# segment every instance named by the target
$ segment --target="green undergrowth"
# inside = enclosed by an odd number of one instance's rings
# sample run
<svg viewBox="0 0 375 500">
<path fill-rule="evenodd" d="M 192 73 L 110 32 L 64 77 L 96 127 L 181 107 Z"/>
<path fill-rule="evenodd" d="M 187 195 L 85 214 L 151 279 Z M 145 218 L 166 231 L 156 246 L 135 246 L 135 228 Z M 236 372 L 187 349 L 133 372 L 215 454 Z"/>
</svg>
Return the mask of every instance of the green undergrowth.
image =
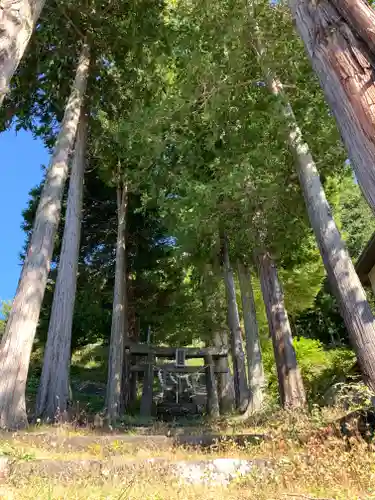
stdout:
<svg viewBox="0 0 375 500">
<path fill-rule="evenodd" d="M 317 404 L 320 406 L 331 405 L 336 402 L 332 399 L 332 387 L 336 384 L 348 382 L 352 376 L 352 369 L 355 363 L 355 356 L 352 350 L 348 348 L 336 348 L 328 349 L 318 340 L 300 337 L 299 339 L 294 339 L 294 344 L 296 352 L 298 364 L 302 375 L 307 396 L 308 404 L 313 405 Z M 275 364 L 273 355 L 272 346 L 268 342 L 263 345 L 263 361 L 267 379 L 267 394 L 268 400 L 271 405 L 278 401 L 278 385 Z"/>
</svg>

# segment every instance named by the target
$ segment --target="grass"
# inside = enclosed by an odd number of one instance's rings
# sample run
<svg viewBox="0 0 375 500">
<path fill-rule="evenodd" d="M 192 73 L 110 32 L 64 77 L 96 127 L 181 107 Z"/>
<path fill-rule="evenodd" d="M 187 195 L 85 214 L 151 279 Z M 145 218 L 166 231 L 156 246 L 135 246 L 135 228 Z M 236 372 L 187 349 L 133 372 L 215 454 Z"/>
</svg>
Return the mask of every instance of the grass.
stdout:
<svg viewBox="0 0 375 500">
<path fill-rule="evenodd" d="M 367 499 L 374 498 L 374 460 L 361 446 L 353 446 L 349 451 L 332 442 L 328 445 L 317 444 L 309 446 L 309 461 L 304 460 L 297 453 L 294 458 L 287 455 L 277 461 L 270 474 L 258 470 L 244 479 L 236 482 L 225 488 L 209 486 L 188 486 L 180 484 L 173 478 L 161 475 L 157 470 L 147 476 L 140 474 L 120 481 L 113 478 L 104 481 L 100 478 L 92 478 L 65 484 L 58 480 L 47 483 L 40 479 L 24 480 L 17 476 L 17 487 L 12 484 L 7 485 L 8 494 L 20 499 L 34 498 L 42 500 L 59 499 L 95 500 L 125 498 L 131 500 L 168 500 L 186 499 L 197 500 L 201 498 L 210 499 L 218 498 L 223 500 L 236 499 L 251 499 L 262 500 L 300 498 Z"/>
<path fill-rule="evenodd" d="M 365 500 L 375 499 L 375 459 L 371 446 L 358 438 L 344 439 L 336 434 L 330 422 L 342 414 L 339 410 L 321 411 L 316 409 L 310 414 L 281 412 L 271 415 L 265 414 L 244 423 L 225 422 L 217 423 L 217 430 L 232 431 L 247 433 L 257 430 L 271 435 L 273 439 L 238 448 L 230 439 L 221 448 L 210 448 L 207 452 L 181 448 L 160 449 L 147 447 L 130 447 L 116 442 L 108 446 L 92 446 L 80 453 L 80 458 L 105 458 L 115 453 L 131 458 L 149 458 L 153 456 L 162 456 L 171 460 L 190 460 L 212 457 L 235 456 L 249 458 L 263 457 L 271 460 L 272 466 L 270 470 L 255 470 L 252 474 L 225 487 L 184 485 L 157 469 L 149 473 L 141 472 L 131 477 L 95 477 L 47 481 L 38 477 L 31 478 L 16 476 L 0 489 L 0 498 L 8 499 L 63 500 L 114 500 L 118 499 L 137 500 L 185 500 L 211 499 L 224 500 L 239 499 L 269 500 L 276 499 L 303 500 L 318 498 L 342 500 Z M 32 446 L 32 434 L 28 434 L 26 440 L 17 441 L 18 437 L 8 444 L 8 454 L 18 461 L 41 457 L 68 459 L 78 458 L 74 450 L 53 450 L 39 442 L 38 446 Z M 64 434 L 70 432 L 66 427 L 60 431 Z"/>
</svg>

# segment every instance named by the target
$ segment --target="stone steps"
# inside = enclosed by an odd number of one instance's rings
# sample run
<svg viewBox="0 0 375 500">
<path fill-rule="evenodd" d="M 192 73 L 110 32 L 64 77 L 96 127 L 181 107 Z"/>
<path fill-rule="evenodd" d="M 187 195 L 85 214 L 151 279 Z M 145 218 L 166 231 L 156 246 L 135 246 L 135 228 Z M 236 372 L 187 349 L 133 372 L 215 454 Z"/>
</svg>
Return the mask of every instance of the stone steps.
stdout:
<svg viewBox="0 0 375 500">
<path fill-rule="evenodd" d="M 131 460 L 116 456 L 106 460 L 93 459 L 83 460 L 53 460 L 49 459 L 39 460 L 18 461 L 5 457 L 0 457 L 0 478 L 4 481 L 11 480 L 16 481 L 20 477 L 27 479 L 35 477 L 70 481 L 76 478 L 82 479 L 87 478 L 120 480 L 142 474 L 148 475 L 152 473 L 167 475 L 188 484 L 205 484 L 224 485 L 235 479 L 242 477 L 256 470 L 264 470 L 269 468 L 271 464 L 265 460 L 258 459 L 254 460 L 249 460 L 234 458 L 225 458 L 193 460 L 184 460 L 172 461 L 162 458 L 157 458 L 142 460 Z"/>
<path fill-rule="evenodd" d="M 2 438 L 10 444 L 14 441 L 39 447 L 48 447 L 55 450 L 76 451 L 82 451 L 96 445 L 105 448 L 110 446 L 115 454 L 116 447 L 120 448 L 124 446 L 137 448 L 138 447 L 163 450 L 179 446 L 183 446 L 195 448 L 208 448 L 219 444 L 232 443 L 238 446 L 244 447 L 251 444 L 259 444 L 262 440 L 269 439 L 266 435 L 246 434 L 227 435 L 213 434 L 202 434 L 198 435 L 178 434 L 173 436 L 157 435 L 136 435 L 122 434 L 100 435 L 91 434 L 87 435 L 72 435 L 47 433 L 18 433 L 11 435 L 4 435 L 0 436 L 0 443 Z"/>
<path fill-rule="evenodd" d="M 0 434 L 3 439 L 3 450 L 4 456 L 0 456 L 0 479 L 17 484 L 18 478 L 32 479 L 36 477 L 64 481 L 78 479 L 110 481 L 124 481 L 136 476 L 153 477 L 166 476 L 172 479 L 192 484 L 227 484 L 233 479 L 247 474 L 256 469 L 269 467 L 268 461 L 257 459 L 247 459 L 246 453 L 237 453 L 243 458 L 213 458 L 198 451 L 214 446 L 215 456 L 220 452 L 220 447 L 215 446 L 218 442 L 223 444 L 228 441 L 239 446 L 245 446 L 249 443 L 258 443 L 267 436 L 259 435 L 228 435 L 210 434 L 192 435 L 175 433 L 175 436 L 114 434 L 100 435 L 95 434 L 81 435 L 48 432 L 34 433 L 19 432 L 12 434 Z M 194 450 L 189 459 L 184 459 L 189 457 L 189 448 Z M 30 448 L 30 455 L 21 455 Z"/>
</svg>

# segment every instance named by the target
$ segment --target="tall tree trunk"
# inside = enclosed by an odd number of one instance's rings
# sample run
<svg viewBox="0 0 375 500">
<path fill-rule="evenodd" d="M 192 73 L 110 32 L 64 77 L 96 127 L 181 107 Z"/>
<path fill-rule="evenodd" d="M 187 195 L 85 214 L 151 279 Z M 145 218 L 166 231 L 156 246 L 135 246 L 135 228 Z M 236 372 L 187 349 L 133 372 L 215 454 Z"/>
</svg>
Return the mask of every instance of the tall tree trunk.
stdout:
<svg viewBox="0 0 375 500">
<path fill-rule="evenodd" d="M 87 132 L 87 118 L 82 108 L 77 134 L 69 184 L 69 189 L 63 238 L 55 288 L 41 378 L 38 393 L 36 410 L 37 416 L 42 416 L 52 421 L 65 413 L 68 407 L 69 395 L 69 376 L 71 352 L 71 341 L 77 278 L 81 227 L 83 187 Z"/>
<path fill-rule="evenodd" d="M 279 98 L 281 110 L 286 120 L 288 133 L 287 137 L 290 148 L 294 155 L 300 182 L 308 214 L 331 286 L 339 305 L 339 307 L 364 376 L 366 382 L 375 392 L 375 320 L 364 291 L 342 238 L 333 218 L 331 209 L 325 195 L 314 160 L 307 144 L 303 139 L 291 106 L 284 96 L 282 85 L 272 74 L 270 70 L 266 69 L 267 84 L 271 92 Z M 264 51 L 259 41 L 259 52 L 261 57 Z"/>
<path fill-rule="evenodd" d="M 294 408 L 303 406 L 305 403 L 305 393 L 302 378 L 297 363 L 288 316 L 285 306 L 283 293 L 275 264 L 268 253 L 262 253 L 257 257 L 262 293 L 267 315 L 268 323 L 273 345 L 278 377 L 280 400 L 282 405 L 287 408 Z"/>
<path fill-rule="evenodd" d="M 48 276 L 54 244 L 54 240 L 60 217 L 62 195 L 68 172 L 68 164 L 69 156 L 75 140 L 80 113 L 84 97 L 89 67 L 89 48 L 85 45 L 80 56 L 75 81 L 65 111 L 64 117 L 49 167 L 35 218 L 31 239 L 14 300 L 0 348 L 0 427 L 15 428 L 27 425 L 27 421 L 25 401 L 25 392 L 30 356 Z"/>
<path fill-rule="evenodd" d="M 23 56 L 37 21 L 45 4 L 45 0 L 1 0 L 0 17 L 0 107 L 2 104 L 5 96 L 8 91 L 10 81 L 18 66 Z"/>
<path fill-rule="evenodd" d="M 358 182 L 371 208 L 375 211 L 375 58 L 374 11 L 365 0 L 321 0 L 312 2 L 311 0 L 288 0 L 289 5 L 297 27 L 327 100 L 336 119 L 342 137 L 353 165 Z"/>
<path fill-rule="evenodd" d="M 217 255 L 214 256 L 212 264 L 206 264 L 202 276 L 202 283 L 204 287 L 202 295 L 202 303 L 205 322 L 205 327 L 212 343 L 216 348 L 228 350 L 228 336 L 227 329 L 207 320 L 207 313 L 212 320 L 212 315 L 209 314 L 209 307 L 206 294 L 209 282 L 208 277 L 211 274 L 213 278 L 213 283 L 212 292 L 219 284 L 220 276 L 222 272 L 222 267 Z M 230 413 L 233 409 L 235 405 L 235 397 L 233 376 L 230 369 L 228 356 L 215 359 L 215 365 L 220 371 L 216 377 L 219 406 L 220 414 Z M 221 316 L 221 305 L 215 301 L 215 307 L 219 316 Z"/>
<path fill-rule="evenodd" d="M 290 125 L 288 138 L 291 148 L 295 155 L 299 178 L 305 201 L 310 222 L 313 228 L 330 284 L 338 302 L 340 310 L 367 384 L 375 391 L 375 320 L 368 302 L 363 288 L 339 231 L 336 225 L 313 159 L 307 144 L 303 140 L 302 136 L 294 117 L 291 107 L 287 105 L 286 112 Z"/>
<path fill-rule="evenodd" d="M 229 413 L 233 409 L 235 396 L 234 391 L 234 383 L 232 375 L 230 372 L 228 358 L 223 357 L 216 360 L 216 365 L 221 371 L 218 375 L 218 395 L 220 411 L 221 414 Z M 228 349 L 228 337 L 226 332 L 219 333 L 218 332 L 214 334 L 213 343 L 215 347 Z"/>
<path fill-rule="evenodd" d="M 121 405 L 122 373 L 124 354 L 124 334 L 126 307 L 125 301 L 126 275 L 126 224 L 128 200 L 128 194 L 127 185 L 125 182 L 122 187 L 117 188 L 118 229 L 117 232 L 116 255 L 114 295 L 109 355 L 106 400 L 107 411 L 110 419 L 115 419 L 119 416 Z"/>
<path fill-rule="evenodd" d="M 246 341 L 246 348 L 248 372 L 248 377 L 250 393 L 250 399 L 247 413 L 252 413 L 262 409 L 263 401 L 263 389 L 265 384 L 265 380 L 260 343 L 258 326 L 250 271 L 248 267 L 240 261 L 238 263 L 238 272 L 241 295 Z"/>
<path fill-rule="evenodd" d="M 249 391 L 246 376 L 246 367 L 245 356 L 243 348 L 242 333 L 240 323 L 233 270 L 230 262 L 228 244 L 226 236 L 223 236 L 222 240 L 223 252 L 223 270 L 228 306 L 228 322 L 231 333 L 231 346 L 233 365 L 234 385 L 235 391 L 236 405 L 241 411 L 245 411 L 249 402 Z"/>
</svg>

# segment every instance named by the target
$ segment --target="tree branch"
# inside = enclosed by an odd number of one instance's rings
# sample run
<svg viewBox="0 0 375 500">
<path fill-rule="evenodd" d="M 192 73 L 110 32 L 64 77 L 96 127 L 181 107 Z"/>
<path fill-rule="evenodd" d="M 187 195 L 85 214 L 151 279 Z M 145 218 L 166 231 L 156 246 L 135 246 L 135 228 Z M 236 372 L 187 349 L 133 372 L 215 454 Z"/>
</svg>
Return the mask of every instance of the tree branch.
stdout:
<svg viewBox="0 0 375 500">
<path fill-rule="evenodd" d="M 85 41 L 86 35 L 82 33 L 82 32 L 71 19 L 66 12 L 64 7 L 57 3 L 56 4 L 57 6 L 65 18 L 68 22 L 73 28 L 81 39 Z"/>
</svg>

